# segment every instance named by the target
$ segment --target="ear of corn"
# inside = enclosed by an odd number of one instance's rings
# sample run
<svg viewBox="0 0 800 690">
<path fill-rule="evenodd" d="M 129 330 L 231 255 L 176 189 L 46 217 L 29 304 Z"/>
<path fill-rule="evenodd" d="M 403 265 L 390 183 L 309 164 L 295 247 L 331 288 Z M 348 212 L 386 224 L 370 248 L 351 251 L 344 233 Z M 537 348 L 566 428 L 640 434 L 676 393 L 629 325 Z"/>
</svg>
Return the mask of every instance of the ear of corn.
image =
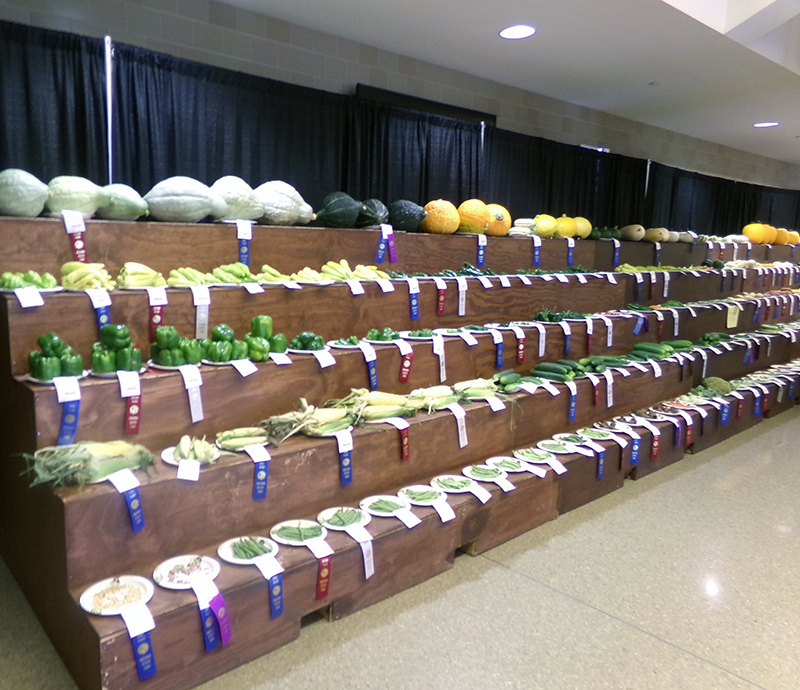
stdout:
<svg viewBox="0 0 800 690">
<path fill-rule="evenodd" d="M 403 406 L 406 402 L 408 396 L 382 392 L 380 391 L 368 391 L 360 398 L 367 404 L 373 406 Z"/>
<path fill-rule="evenodd" d="M 115 472 L 124 469 L 139 469 L 145 471 L 154 463 L 153 455 L 141 445 L 131 444 L 124 441 L 98 442 L 87 441 L 67 445 L 46 447 L 24 456 L 29 462 L 30 470 L 36 475 L 31 486 L 50 482 L 53 486 L 80 485 L 102 481 Z"/>
<path fill-rule="evenodd" d="M 452 387 L 452 389 L 457 392 L 462 392 L 471 389 L 495 390 L 496 387 L 493 381 L 487 379 L 480 378 L 456 383 Z"/>
<path fill-rule="evenodd" d="M 409 397 L 422 398 L 433 398 L 444 397 L 452 395 L 453 391 L 450 386 L 442 385 L 423 388 L 413 390 L 409 395 Z"/>
<path fill-rule="evenodd" d="M 417 410 L 413 408 L 401 405 L 388 405 L 382 404 L 380 405 L 369 405 L 360 410 L 360 418 L 366 421 L 374 421 L 391 417 L 406 417 L 413 416 Z"/>
</svg>

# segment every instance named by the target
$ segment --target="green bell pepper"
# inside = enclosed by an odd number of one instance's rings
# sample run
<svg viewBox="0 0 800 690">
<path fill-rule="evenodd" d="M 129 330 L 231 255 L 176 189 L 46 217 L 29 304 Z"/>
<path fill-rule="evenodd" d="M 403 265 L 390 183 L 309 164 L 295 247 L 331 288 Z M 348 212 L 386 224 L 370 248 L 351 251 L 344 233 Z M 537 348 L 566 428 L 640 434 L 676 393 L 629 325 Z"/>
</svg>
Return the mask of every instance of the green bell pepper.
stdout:
<svg viewBox="0 0 800 690">
<path fill-rule="evenodd" d="M 2 282 L 5 289 L 14 290 L 25 287 L 28 285 L 22 277 L 21 275 L 8 272 L 3 274 Z"/>
<path fill-rule="evenodd" d="M 235 339 L 235 335 L 233 329 L 226 324 L 220 324 L 212 329 L 212 341 L 233 342 Z"/>
<path fill-rule="evenodd" d="M 256 336 L 267 339 L 271 338 L 273 334 L 273 320 L 271 316 L 265 315 L 259 315 L 251 319 L 251 333 Z"/>
<path fill-rule="evenodd" d="M 123 324 L 106 324 L 101 327 L 100 332 L 100 342 L 112 350 L 117 350 L 130 347 L 132 342 L 130 332 L 128 326 Z"/>
<path fill-rule="evenodd" d="M 303 344 L 300 339 L 300 338 L 296 336 L 288 343 L 288 348 L 294 350 L 300 350 L 304 349 Z"/>
<path fill-rule="evenodd" d="M 245 338 L 245 342 L 248 347 L 248 357 L 254 362 L 266 361 L 268 359 L 270 350 L 270 343 L 266 338 L 254 335 L 250 332 Z"/>
<path fill-rule="evenodd" d="M 115 360 L 116 370 L 133 371 L 139 371 L 142 366 L 142 360 L 141 351 L 132 344 L 126 347 L 115 350 Z"/>
<path fill-rule="evenodd" d="M 34 378 L 44 381 L 49 381 L 62 374 L 61 367 L 61 359 L 57 356 L 52 356 L 42 355 L 35 360 L 31 374 Z"/>
<path fill-rule="evenodd" d="M 56 333 L 53 332 L 43 335 L 38 338 L 37 342 L 44 356 L 54 356 L 59 357 L 63 352 L 65 345 L 59 336 Z"/>
<path fill-rule="evenodd" d="M 175 347 L 177 348 L 160 349 L 156 363 L 162 366 L 180 366 L 186 363 L 185 357 L 181 348 Z"/>
<path fill-rule="evenodd" d="M 236 360 L 247 359 L 249 354 L 249 348 L 248 343 L 243 340 L 234 340 L 232 344 L 231 360 Z"/>
<path fill-rule="evenodd" d="M 226 341 L 212 341 L 209 345 L 205 357 L 209 362 L 230 362 L 233 348 L 232 342 Z"/>
<path fill-rule="evenodd" d="M 113 373 L 116 371 L 116 356 L 115 351 L 104 347 L 95 347 L 92 352 L 91 359 L 91 367 L 94 373 L 100 374 Z"/>
<path fill-rule="evenodd" d="M 368 340 L 380 340 L 380 330 L 373 328 L 369 329 L 365 337 Z"/>
<path fill-rule="evenodd" d="M 289 345 L 287 338 L 283 333 L 277 333 L 268 339 L 270 352 L 283 353 L 288 349 Z"/>
<path fill-rule="evenodd" d="M 60 356 L 61 368 L 61 375 L 79 377 L 83 375 L 83 359 L 81 355 L 77 353 L 71 352 L 69 353 L 65 352 Z"/>
<path fill-rule="evenodd" d="M 204 357 L 204 350 L 201 342 L 195 339 L 181 338 L 179 345 L 180 349 L 187 364 L 199 364 Z"/>
<path fill-rule="evenodd" d="M 179 347 L 180 336 L 175 326 L 168 325 L 157 326 L 155 331 L 156 339 L 156 343 L 159 349 L 173 349 Z"/>
</svg>

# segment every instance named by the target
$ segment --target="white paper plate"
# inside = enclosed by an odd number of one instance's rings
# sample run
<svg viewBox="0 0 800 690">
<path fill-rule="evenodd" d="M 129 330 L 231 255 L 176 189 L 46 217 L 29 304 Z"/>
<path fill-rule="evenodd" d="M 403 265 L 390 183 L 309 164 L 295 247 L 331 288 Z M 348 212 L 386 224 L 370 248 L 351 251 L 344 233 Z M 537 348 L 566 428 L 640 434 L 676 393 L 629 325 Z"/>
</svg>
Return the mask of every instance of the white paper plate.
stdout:
<svg viewBox="0 0 800 690">
<path fill-rule="evenodd" d="M 44 380 L 38 379 L 34 377 L 27 373 L 24 377 L 27 381 L 35 383 L 41 385 L 46 385 L 55 386 L 53 380 Z M 77 377 L 79 380 L 86 378 L 91 371 L 84 369 L 81 376 Z"/>
<path fill-rule="evenodd" d="M 292 349 L 290 348 L 285 351 L 288 353 L 298 355 L 312 355 L 317 352 L 330 351 L 330 346 L 326 345 L 323 349 L 313 350 L 304 350 Z"/>
<path fill-rule="evenodd" d="M 359 505 L 361 509 L 373 516 L 378 517 L 393 517 L 402 512 L 410 510 L 411 504 L 404 498 L 394 495 L 374 495 L 361 500 Z M 374 510 L 369 506 L 380 500 L 389 501 L 400 506 L 392 512 L 385 512 L 378 510 Z"/>
<path fill-rule="evenodd" d="M 161 458 L 164 463 L 173 466 L 179 466 L 180 461 L 175 459 L 174 456 L 175 446 L 163 449 L 161 453 Z M 221 452 L 217 451 L 214 456 L 212 463 L 219 459 Z"/>
<path fill-rule="evenodd" d="M 431 485 L 435 488 L 447 493 L 469 493 L 474 485 L 474 481 L 468 477 L 456 475 L 440 475 L 431 479 Z M 455 482 L 455 487 L 441 483 L 449 481 Z"/>
<path fill-rule="evenodd" d="M 552 440 L 545 440 L 537 443 L 537 448 L 556 454 L 569 454 L 578 452 L 573 444 Z"/>
<path fill-rule="evenodd" d="M 359 517 L 358 521 L 347 526 L 359 525 L 363 527 L 371 522 L 371 515 L 361 508 L 357 508 L 346 506 L 334 507 L 324 510 L 317 515 L 317 520 L 323 527 L 337 531 L 345 531 L 347 527 L 331 523 L 330 520 L 338 511 L 344 509 L 357 512 Z"/>
<path fill-rule="evenodd" d="M 153 578 L 154 582 L 163 588 L 175 590 L 184 590 L 191 589 L 191 583 L 194 578 L 212 580 L 219 574 L 220 566 L 216 560 L 207 556 L 203 556 L 192 554 L 188 554 L 171 558 L 158 565 L 154 571 Z"/>
<path fill-rule="evenodd" d="M 95 378 L 104 379 L 117 379 L 117 372 L 103 373 L 97 373 L 92 370 L 89 370 L 89 375 Z M 147 371 L 147 367 L 145 364 L 139 371 L 138 373 L 141 374 L 145 373 Z"/>
<path fill-rule="evenodd" d="M 555 459 L 555 455 L 551 452 L 533 448 L 529 448 L 513 451 L 512 455 L 521 461 L 533 464 L 548 464 Z"/>
<path fill-rule="evenodd" d="M 324 539 L 327 535 L 327 531 L 325 527 L 321 526 L 315 521 L 303 519 L 297 519 L 282 522 L 273 526 L 270 532 L 271 538 L 278 543 L 293 546 L 302 546 L 312 539 Z M 290 539 L 277 534 L 280 528 L 285 526 L 294 527 L 305 529 L 321 529 L 321 533 L 317 536 L 304 539 Z"/>
<path fill-rule="evenodd" d="M 476 481 L 493 483 L 501 479 L 507 478 L 507 473 L 501 469 L 487 465 L 478 464 L 468 466 L 462 469 L 462 473 L 467 477 Z M 477 473 L 476 475 L 475 468 L 486 470 L 492 470 L 497 473 L 496 476 L 488 477 L 484 477 Z"/>
<path fill-rule="evenodd" d="M 507 473 L 517 473 L 527 471 L 526 463 L 520 459 L 510 456 L 495 456 L 487 459 L 484 464 L 491 467 Z"/>
<path fill-rule="evenodd" d="M 442 490 L 430 485 L 412 485 L 398 490 L 398 496 L 407 500 L 410 504 L 418 506 L 430 506 L 444 498 L 445 494 Z M 414 493 L 436 493 L 435 497 L 429 499 L 415 498 Z"/>
<path fill-rule="evenodd" d="M 240 536 L 226 541 L 219 545 L 217 551 L 218 556 L 225 562 L 236 565 L 250 565 L 254 564 L 256 559 L 244 559 L 238 558 L 233 555 L 233 547 L 234 543 L 245 537 Z M 248 537 L 255 540 L 265 548 L 268 549 L 268 555 L 276 556 L 279 549 L 278 545 L 271 539 L 261 536 L 253 536 L 245 535 Z"/>
<path fill-rule="evenodd" d="M 102 616 L 118 615 L 125 606 L 136 604 L 145 604 L 150 600 L 154 592 L 153 584 L 146 578 L 133 575 L 123 575 L 118 577 L 104 579 L 88 587 L 81 595 L 79 601 L 81 607 L 89 613 Z M 107 591 L 103 602 L 96 601 L 95 597 L 112 588 L 117 591 Z"/>
</svg>

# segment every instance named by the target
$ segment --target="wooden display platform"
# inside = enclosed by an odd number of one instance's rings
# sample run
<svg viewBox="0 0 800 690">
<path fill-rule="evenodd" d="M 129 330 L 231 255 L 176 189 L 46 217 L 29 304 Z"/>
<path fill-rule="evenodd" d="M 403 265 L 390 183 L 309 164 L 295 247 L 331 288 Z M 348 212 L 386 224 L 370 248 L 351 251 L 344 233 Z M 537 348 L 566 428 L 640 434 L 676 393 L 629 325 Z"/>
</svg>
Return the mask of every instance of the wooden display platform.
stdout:
<svg viewBox="0 0 800 690">
<path fill-rule="evenodd" d="M 351 483 L 342 485 L 336 440 L 296 437 L 272 449 L 267 499 L 252 500 L 254 465 L 246 455 L 232 455 L 203 470 L 198 483 L 179 480 L 174 468 L 161 463 L 140 488 L 146 527 L 134 535 L 123 498 L 107 483 L 76 489 L 30 488 L 20 454 L 56 443 L 63 414 L 52 387 L 26 381 L 27 357 L 41 334 L 54 331 L 86 357 L 97 337 L 97 318 L 85 293 L 45 293 L 43 307 L 23 309 L 12 293 L 0 298 L 0 414 L 9 421 L 0 434 L 0 501 L 2 553 L 81 690 L 125 690 L 140 686 L 127 633 L 121 619 L 85 615 L 75 602 L 87 585 L 107 577 L 131 573 L 150 578 L 157 563 L 184 552 L 214 555 L 220 541 L 246 534 L 267 534 L 273 524 L 402 488 L 553 436 L 685 394 L 705 376 L 739 377 L 800 356 L 800 343 L 780 335 L 758 335 L 746 359 L 746 344 L 737 342 L 690 362 L 668 361 L 616 370 L 593 385 L 589 379 L 576 380 L 574 405 L 566 385 L 507 396 L 505 409 L 494 413 L 487 403 L 465 404 L 467 444 L 461 448 L 454 414 L 443 411 L 410 419 L 408 461 L 402 461 L 400 432 L 386 424 L 355 429 Z M 532 238 L 488 238 L 485 266 L 510 277 L 469 278 L 461 316 L 456 281 L 448 277 L 443 313 L 437 313 L 440 296 L 433 280 L 420 280 L 420 318 L 411 320 L 408 281 L 393 280 L 391 293 L 365 282 L 363 295 L 353 295 L 348 285 L 304 286 L 300 291 L 270 284 L 256 296 L 239 287 L 211 288 L 210 326 L 224 321 L 243 337 L 252 317 L 266 312 L 288 337 L 310 329 L 330 340 L 388 326 L 399 330 L 527 320 L 544 307 L 609 315 L 569 323 L 570 336 L 561 324 L 525 325 L 525 359 L 517 361 L 517 336 L 504 329 L 501 363 L 491 334 L 477 333 L 475 347 L 456 337 L 445 337 L 446 383 L 491 375 L 506 368 L 526 373 L 539 361 L 628 352 L 635 342 L 698 338 L 707 332 L 748 333 L 762 324 L 796 321 L 800 298 L 771 293 L 797 286 L 800 272 L 742 270 L 629 274 L 531 277 L 529 286 L 515 272 L 534 267 Z M 316 599 L 317 562 L 305 548 L 281 547 L 285 612 L 271 619 L 268 588 L 257 568 L 223 565 L 217 581 L 231 615 L 234 637 L 229 646 L 205 654 L 194 594 L 157 589 L 150 606 L 157 622 L 152 638 L 158 670 L 148 688 L 188 689 L 298 638 L 302 617 L 318 612 L 337 620 L 450 568 L 457 549 L 476 555 L 623 486 L 625 477 L 640 478 L 683 458 L 687 437 L 676 440 L 672 423 L 662 422 L 658 457 L 652 457 L 652 436 L 643 428 L 638 464 L 632 466 L 630 449 L 608 442 L 601 476 L 597 456 L 565 456 L 566 475 L 510 474 L 516 490 L 506 493 L 488 484 L 493 497 L 485 506 L 470 494 L 449 496 L 456 518 L 444 524 L 432 508 L 414 508 L 423 523 L 409 530 L 396 520 L 372 519 L 376 576 L 365 581 L 361 548 L 346 534 L 331 534 L 332 576 L 329 595 Z M 295 356 L 290 367 L 261 362 L 252 376 L 243 377 L 230 367 L 201 366 L 204 419 L 193 424 L 181 374 L 151 369 L 142 374 L 142 414 L 139 435 L 127 437 L 158 455 L 185 434 L 207 436 L 296 408 L 301 395 L 315 405 L 370 385 L 362 352 L 336 350 L 335 365 L 322 369 L 312 356 Z M 219 224 L 194 225 L 89 221 L 85 237 L 90 261 L 103 261 L 114 276 L 125 261 L 139 261 L 165 273 L 185 264 L 204 271 L 239 258 L 235 226 Z M 255 227 L 250 252 L 255 269 L 265 262 L 286 273 L 345 257 L 352 264 L 374 264 L 380 231 Z M 60 265 L 73 257 L 60 219 L 3 219 L 5 270 L 49 270 L 58 276 Z M 395 233 L 398 261 L 384 269 L 437 272 L 477 261 L 477 237 Z M 77 440 L 123 439 L 125 407 L 116 379 L 83 379 Z M 745 393 L 741 416 L 723 426 L 714 411 L 695 422 L 689 450 L 694 452 L 795 404 L 786 387 L 768 384 L 758 417 L 753 393 Z M 439 361 L 430 342 L 412 342 L 413 362 L 408 382 L 399 381 L 401 358 L 396 344 L 376 345 L 379 389 L 399 393 L 440 383 Z M 709 258 L 734 258 L 732 248 L 715 245 L 652 245 L 622 242 L 619 247 L 620 264 L 694 266 Z M 111 321 L 129 324 L 136 342 L 146 350 L 151 326 L 148 299 L 144 291 L 112 290 Z M 730 298 L 743 290 L 753 294 L 732 322 L 727 306 L 695 305 L 634 315 L 615 313 L 631 304 Z M 196 315 L 190 290 L 170 289 L 162 321 L 194 336 Z M 605 272 L 614 269 L 614 242 L 580 242 L 572 248 L 572 265 Z M 539 268 L 566 270 L 570 244 L 564 240 L 542 241 Z M 794 249 L 752 247 L 751 255 L 787 261 Z M 51 555 L 42 569 L 42 553 Z"/>
</svg>

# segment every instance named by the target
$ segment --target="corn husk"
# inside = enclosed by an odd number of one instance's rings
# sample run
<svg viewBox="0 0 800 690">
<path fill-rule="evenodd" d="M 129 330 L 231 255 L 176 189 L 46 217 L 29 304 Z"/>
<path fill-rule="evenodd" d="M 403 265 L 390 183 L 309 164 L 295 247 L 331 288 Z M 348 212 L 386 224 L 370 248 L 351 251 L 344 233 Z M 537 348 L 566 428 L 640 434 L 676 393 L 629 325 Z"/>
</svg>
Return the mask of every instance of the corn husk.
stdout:
<svg viewBox="0 0 800 690">
<path fill-rule="evenodd" d="M 57 487 L 73 485 L 77 486 L 102 481 L 115 472 L 124 469 L 141 470 L 147 472 L 149 466 L 154 464 L 154 457 L 145 447 L 123 441 L 99 442 L 85 441 L 71 444 L 41 448 L 32 454 L 23 454 L 29 464 L 29 470 L 36 475 L 30 486 L 47 483 Z"/>
<path fill-rule="evenodd" d="M 261 422 L 259 426 L 265 430 L 271 442 L 277 445 L 287 438 L 298 433 L 316 437 L 329 435 L 343 429 L 350 428 L 356 419 L 346 408 L 319 408 L 308 404 L 306 399 L 300 398 L 300 410 L 280 415 L 275 415 Z"/>
</svg>

